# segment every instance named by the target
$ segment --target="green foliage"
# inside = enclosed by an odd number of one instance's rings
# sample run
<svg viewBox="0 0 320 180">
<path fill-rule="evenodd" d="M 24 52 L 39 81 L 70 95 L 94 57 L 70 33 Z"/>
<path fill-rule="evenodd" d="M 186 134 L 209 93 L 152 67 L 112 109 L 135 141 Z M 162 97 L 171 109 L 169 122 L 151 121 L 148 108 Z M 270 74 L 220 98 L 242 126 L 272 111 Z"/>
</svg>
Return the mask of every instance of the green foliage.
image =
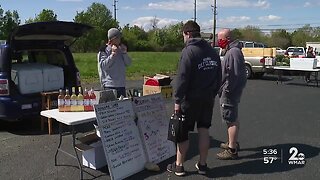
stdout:
<svg viewBox="0 0 320 180">
<path fill-rule="evenodd" d="M 20 23 L 18 12 L 14 10 L 13 12 L 9 11 L 3 12 L 5 11 L 1 8 L 1 4 L 0 6 L 0 39 L 5 40 L 7 39 L 9 35 L 15 27 L 17 27 Z"/>
<path fill-rule="evenodd" d="M 89 7 L 88 7 L 86 11 L 79 12 L 78 11 L 76 16 L 75 17 L 74 21 L 78 23 L 82 23 L 90 25 L 94 27 L 95 28 L 84 36 L 78 39 L 76 43 L 74 44 L 73 49 L 77 52 L 96 52 L 102 44 L 106 42 L 107 40 L 107 30 L 113 27 L 118 27 L 118 22 L 115 21 L 112 17 L 111 11 L 104 5 L 99 3 L 91 3 L 93 4 Z"/>
<path fill-rule="evenodd" d="M 252 26 L 248 26 L 242 29 L 239 29 L 239 31 L 241 34 L 243 38 L 243 40 L 251 41 L 262 42 L 263 42 L 263 34 L 261 30 L 257 27 Z"/>
<path fill-rule="evenodd" d="M 279 66 L 288 66 L 290 63 L 290 58 L 286 56 L 282 55 L 276 55 L 275 60 L 276 60 L 276 64 Z"/>
<path fill-rule="evenodd" d="M 150 76 L 159 73 L 168 75 L 172 75 L 176 72 L 177 66 L 179 59 L 180 53 L 176 52 L 129 52 L 129 56 L 130 56 L 132 60 L 132 64 L 128 67 L 126 72 L 127 74 L 127 79 L 137 79 L 141 78 L 146 75 Z M 80 72 L 82 81 L 87 82 L 98 82 L 99 80 L 97 68 L 97 64 L 96 53 L 74 53 L 73 55 L 77 66 Z"/>
<path fill-rule="evenodd" d="M 159 19 L 155 17 L 149 22 L 153 30 L 146 31 L 142 28 L 137 26 L 131 26 L 128 24 L 123 27 L 119 27 L 119 23 L 113 19 L 111 11 L 102 3 L 93 3 L 84 11 L 77 12 L 73 22 L 88 24 L 95 28 L 76 41 L 71 48 L 73 52 L 97 52 L 100 46 L 106 43 L 107 39 L 107 30 L 113 27 L 122 29 L 123 39 L 127 44 L 130 51 L 180 51 L 184 46 L 181 30 L 183 23 L 182 22 L 162 28 L 158 28 Z M 318 42 L 320 41 L 320 27 L 312 27 L 308 24 L 304 26 L 291 33 L 290 33 L 283 29 L 274 30 L 270 33 L 264 33 L 259 27 L 251 26 L 247 26 L 243 28 L 232 29 L 233 36 L 238 39 L 265 43 L 270 47 L 278 47 L 285 49 L 290 46 L 302 46 L 304 47 L 307 41 Z M 13 29 L 19 25 L 20 21 L 18 12 L 14 10 L 12 12 L 3 10 L 0 4 L 0 39 L 6 39 Z M 51 9 L 43 9 L 34 19 L 30 18 L 25 23 L 44 21 L 57 21 L 58 19 L 56 14 Z"/>
<path fill-rule="evenodd" d="M 279 47 L 283 49 L 285 49 L 289 46 L 291 45 L 291 39 L 290 35 L 287 31 L 283 29 L 279 29 L 271 32 L 271 35 L 269 39 L 267 44 L 271 47 Z"/>
<path fill-rule="evenodd" d="M 30 19 L 26 20 L 26 23 L 39 22 L 53 21 L 57 21 L 57 16 L 54 12 L 53 10 L 45 9 L 44 9 L 40 12 L 41 13 L 34 18 L 35 19 L 29 18 Z"/>
</svg>

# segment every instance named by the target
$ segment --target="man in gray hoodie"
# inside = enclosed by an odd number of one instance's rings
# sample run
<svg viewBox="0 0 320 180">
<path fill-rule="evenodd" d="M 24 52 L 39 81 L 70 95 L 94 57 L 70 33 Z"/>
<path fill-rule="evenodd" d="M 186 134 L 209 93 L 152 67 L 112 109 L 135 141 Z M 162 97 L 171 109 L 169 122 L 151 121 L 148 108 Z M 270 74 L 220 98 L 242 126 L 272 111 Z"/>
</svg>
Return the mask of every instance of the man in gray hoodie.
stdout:
<svg viewBox="0 0 320 180">
<path fill-rule="evenodd" d="M 210 128 L 213 113 L 214 99 L 220 87 L 221 81 L 221 63 L 220 58 L 216 52 L 207 41 L 203 40 L 200 35 L 200 27 L 195 21 L 187 21 L 182 28 L 183 32 L 184 41 L 186 45 L 182 51 L 177 74 L 174 80 L 174 98 L 175 102 L 174 109 L 175 113 L 185 114 L 185 123 L 182 128 L 183 136 L 184 138 L 177 143 L 177 157 L 176 161 L 168 165 L 167 170 L 174 173 L 178 176 L 184 175 L 185 173 L 183 165 L 189 145 L 188 135 L 189 131 L 193 131 L 196 122 L 199 135 L 199 146 L 200 156 L 199 160 L 195 165 L 199 174 L 206 174 L 207 168 L 206 160 L 210 143 L 208 129 Z"/>
<path fill-rule="evenodd" d="M 225 150 L 217 154 L 218 159 L 226 160 L 229 159 L 237 159 L 238 157 L 239 143 L 236 141 L 238 140 L 239 126 L 240 124 L 238 118 L 238 106 L 244 88 L 246 84 L 247 78 L 246 80 L 245 62 L 243 54 L 241 50 L 241 45 L 238 40 L 235 40 L 231 33 L 230 29 L 222 29 L 218 34 L 218 46 L 227 51 L 223 59 L 222 64 L 222 84 L 219 92 L 221 113 L 222 119 L 226 122 L 227 126 L 228 136 L 228 142 L 222 144 L 219 146 Z"/>
<path fill-rule="evenodd" d="M 131 59 L 127 53 L 127 46 L 121 43 L 121 33 L 117 28 L 112 28 L 108 30 L 108 40 L 106 44 L 102 47 L 100 49 L 97 56 L 98 64 L 98 71 L 101 85 L 105 90 L 110 89 L 117 91 L 117 97 L 126 96 L 125 84 L 126 70 L 126 66 L 129 66 L 131 63 Z"/>
</svg>

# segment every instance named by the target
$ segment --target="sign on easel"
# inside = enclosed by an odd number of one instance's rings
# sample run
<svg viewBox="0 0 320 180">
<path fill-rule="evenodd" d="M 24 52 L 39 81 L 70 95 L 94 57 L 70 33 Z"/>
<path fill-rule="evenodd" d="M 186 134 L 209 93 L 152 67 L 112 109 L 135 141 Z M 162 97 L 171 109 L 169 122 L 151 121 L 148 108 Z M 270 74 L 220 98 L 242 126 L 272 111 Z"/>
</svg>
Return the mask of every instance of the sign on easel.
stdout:
<svg viewBox="0 0 320 180">
<path fill-rule="evenodd" d="M 141 140 L 139 135 L 139 131 L 134 121 L 135 115 L 133 109 L 132 104 L 130 100 L 126 100 L 122 101 L 116 101 L 100 104 L 94 106 L 98 125 L 100 129 L 101 137 L 107 161 L 111 179 L 115 180 L 119 179 L 123 179 L 136 173 L 142 171 L 147 160 L 145 156 Z"/>
<path fill-rule="evenodd" d="M 175 155 L 176 151 L 175 146 L 173 142 L 167 140 L 168 128 L 169 123 L 168 122 L 168 118 L 165 104 L 163 98 L 161 94 L 154 94 L 140 97 L 134 99 L 133 104 L 134 110 L 138 118 L 138 125 L 141 139 L 142 139 L 146 154 L 148 162 L 158 163 L 163 161 Z"/>
</svg>

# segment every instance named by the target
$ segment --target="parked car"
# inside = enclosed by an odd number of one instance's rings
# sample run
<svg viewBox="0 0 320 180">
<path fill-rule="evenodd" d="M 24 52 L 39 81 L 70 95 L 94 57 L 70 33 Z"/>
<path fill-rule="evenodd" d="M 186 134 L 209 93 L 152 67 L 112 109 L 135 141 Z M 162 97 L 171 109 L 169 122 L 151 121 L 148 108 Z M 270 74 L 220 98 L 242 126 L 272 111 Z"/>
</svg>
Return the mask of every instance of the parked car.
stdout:
<svg viewBox="0 0 320 180">
<path fill-rule="evenodd" d="M 247 48 L 265 48 L 268 46 L 264 44 L 259 42 L 249 41 L 239 41 L 242 45 L 242 47 Z"/>
<path fill-rule="evenodd" d="M 34 89 L 31 85 L 38 83 L 36 80 L 38 76 L 31 73 L 36 73 L 39 66 L 44 67 L 48 66 L 63 70 L 63 83 L 61 88 L 70 88 L 74 86 L 80 86 L 80 73 L 76 66 L 68 44 L 72 44 L 75 38 L 79 37 L 92 28 L 93 27 L 83 24 L 70 22 L 56 21 L 50 22 L 40 22 L 21 25 L 14 29 L 8 38 L 7 41 L 0 44 L 0 119 L 10 121 L 17 120 L 30 115 L 38 115 L 41 110 L 41 93 Z M 24 82 L 20 81 L 20 85 L 16 78 L 24 78 Z M 30 84 L 23 87 L 22 88 L 23 83 Z M 51 89 L 55 91 L 60 89 Z"/>
<path fill-rule="evenodd" d="M 280 48 L 276 48 L 276 55 L 285 55 L 286 51 L 286 50 Z"/>
<path fill-rule="evenodd" d="M 253 78 L 261 78 L 264 74 L 265 73 L 269 73 L 273 71 L 273 67 L 275 64 L 275 58 L 273 57 L 256 56 L 252 57 L 246 57 L 246 56 L 244 57 L 245 61 L 246 75 L 248 79 Z M 214 47 L 214 48 L 220 56 L 221 60 L 223 60 L 225 52 L 224 54 L 223 50 L 219 47 Z"/>
<path fill-rule="evenodd" d="M 285 53 L 285 55 L 287 55 L 289 57 L 304 57 L 306 56 L 306 52 L 304 47 L 288 47 Z"/>
</svg>

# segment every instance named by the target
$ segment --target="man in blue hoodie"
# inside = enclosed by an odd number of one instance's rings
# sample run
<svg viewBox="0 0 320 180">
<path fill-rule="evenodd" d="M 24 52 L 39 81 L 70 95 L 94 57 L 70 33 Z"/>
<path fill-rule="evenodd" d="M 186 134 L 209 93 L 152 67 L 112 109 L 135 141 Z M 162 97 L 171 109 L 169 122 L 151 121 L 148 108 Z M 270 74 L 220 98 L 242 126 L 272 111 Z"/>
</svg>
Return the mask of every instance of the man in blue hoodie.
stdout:
<svg viewBox="0 0 320 180">
<path fill-rule="evenodd" d="M 238 141 L 237 143 L 238 138 L 239 128 L 240 124 L 238 118 L 238 106 L 242 93 L 247 81 L 245 67 L 245 62 L 243 54 L 241 50 L 241 45 L 238 40 L 234 39 L 230 30 L 231 29 L 223 29 L 218 32 L 218 44 L 220 48 L 226 50 L 226 52 L 222 62 L 222 84 L 219 93 L 221 114 L 223 121 L 225 121 L 227 125 L 228 137 L 228 142 L 222 144 L 219 146 L 225 150 L 217 154 L 218 159 L 226 160 L 229 159 L 238 159 L 238 151 L 240 148 Z"/>
<path fill-rule="evenodd" d="M 182 52 L 179 63 L 178 71 L 173 83 L 175 104 L 174 105 L 174 109 L 175 113 L 180 113 L 185 114 L 186 119 L 182 131 L 185 133 L 182 142 L 177 142 L 177 160 L 167 166 L 167 170 L 174 173 L 178 176 L 183 176 L 185 173 L 183 165 L 189 147 L 188 132 L 194 130 L 195 122 L 197 123 L 197 128 L 199 135 L 199 143 L 200 159 L 195 165 L 199 174 L 206 174 L 207 168 L 206 160 L 210 143 L 208 130 L 210 127 L 212 118 L 214 102 L 215 97 L 220 87 L 221 81 L 221 63 L 220 58 L 214 49 L 210 45 L 209 43 L 201 38 L 200 31 L 200 27 L 195 21 L 189 21 L 184 24 L 182 31 L 185 44 L 186 44 Z"/>
</svg>

